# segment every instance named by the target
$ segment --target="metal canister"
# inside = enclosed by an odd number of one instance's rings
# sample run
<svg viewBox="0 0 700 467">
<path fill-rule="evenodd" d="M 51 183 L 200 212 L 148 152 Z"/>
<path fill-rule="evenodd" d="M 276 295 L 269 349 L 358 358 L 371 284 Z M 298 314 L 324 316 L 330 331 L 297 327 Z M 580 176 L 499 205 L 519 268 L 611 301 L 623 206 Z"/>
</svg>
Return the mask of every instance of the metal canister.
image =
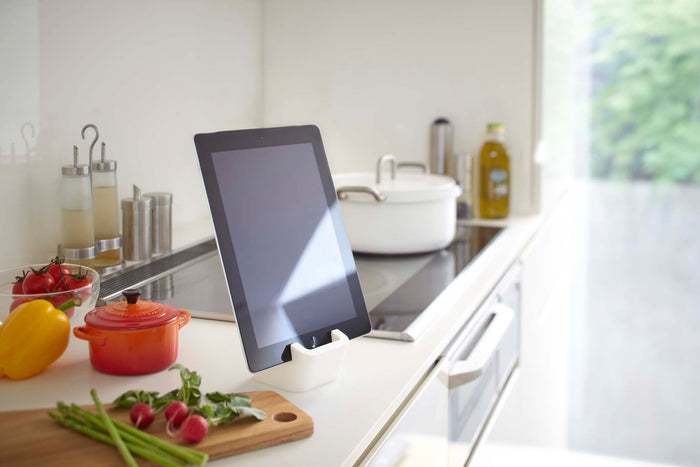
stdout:
<svg viewBox="0 0 700 467">
<path fill-rule="evenodd" d="M 457 219 L 469 219 L 473 217 L 473 175 L 472 171 L 473 161 L 474 157 L 470 154 L 461 153 L 463 154 L 456 154 L 452 157 L 451 170 L 450 176 L 455 179 L 462 189 L 462 193 L 457 199 Z"/>
<path fill-rule="evenodd" d="M 451 124 L 446 118 L 438 118 L 433 123 L 431 127 L 430 150 L 430 172 L 435 174 L 450 175 L 450 169 L 449 165 L 453 152 L 453 129 Z"/>
<path fill-rule="evenodd" d="M 123 255 L 125 260 L 147 260 L 151 258 L 152 254 L 152 198 L 142 196 L 141 189 L 135 185 L 133 187 L 133 198 L 126 198 L 121 200 L 122 218 L 122 231 Z"/>
<path fill-rule="evenodd" d="M 152 225 L 152 252 L 153 256 L 158 256 L 170 252 L 172 247 L 172 219 L 171 215 L 172 209 L 172 194 L 165 192 L 154 192 L 152 193 L 146 193 L 144 196 L 152 199 L 152 209 L 151 213 Z"/>
</svg>

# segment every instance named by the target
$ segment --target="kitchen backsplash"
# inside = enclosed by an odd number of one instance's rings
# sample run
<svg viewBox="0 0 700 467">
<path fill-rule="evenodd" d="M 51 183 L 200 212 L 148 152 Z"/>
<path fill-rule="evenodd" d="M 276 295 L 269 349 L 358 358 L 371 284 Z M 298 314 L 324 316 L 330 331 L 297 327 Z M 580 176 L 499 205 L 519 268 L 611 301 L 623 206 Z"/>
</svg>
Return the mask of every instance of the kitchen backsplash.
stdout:
<svg viewBox="0 0 700 467">
<path fill-rule="evenodd" d="M 85 123 L 95 123 L 100 129 L 101 140 L 107 142 L 108 158 L 117 160 L 119 198 L 130 197 L 132 183 L 147 191 L 173 192 L 174 247 L 213 233 L 192 139 L 195 132 L 261 126 L 261 63 L 262 5 L 257 0 L 189 1 L 152 0 L 143 1 L 59 1 L 3 0 L 0 4 L 0 61 L 3 67 L 0 90 L 0 168 L 1 212 L 6 228 L 0 229 L 0 267 L 46 259 L 54 254 L 60 239 L 60 166 L 72 163 L 72 145 L 78 145 L 82 162 L 86 163 L 92 132 L 84 142 L 79 132 Z M 21 132 L 24 123 L 31 124 L 23 130 L 29 144 L 25 144 Z M 15 156 L 10 154 L 14 142 Z M 99 143 L 94 154 L 99 156 Z"/>
<path fill-rule="evenodd" d="M 95 123 L 108 147 L 108 157 L 118 161 L 119 198 L 128 197 L 133 183 L 145 190 L 173 192 L 173 243 L 175 248 L 213 234 L 192 140 L 193 133 L 230 129 L 312 123 L 319 125 L 333 172 L 370 170 L 380 154 L 393 151 L 401 160 L 427 160 L 430 122 L 437 116 L 449 117 L 455 128 L 455 150 L 476 151 L 485 121 L 498 120 L 507 124 L 514 167 L 513 191 L 525 193 L 529 189 L 533 107 L 533 1 L 507 0 L 484 2 L 473 0 L 408 1 L 240 0 L 60 1 L 4 0 L 0 4 L 0 165 L 0 210 L 5 226 L 0 232 L 0 267 L 46 259 L 54 254 L 60 238 L 60 166 L 71 162 L 73 144 L 79 147 L 82 160 L 87 161 L 89 142 L 80 139 L 80 129 L 87 123 Z M 527 211 L 526 197 L 514 197 L 514 211 Z"/>
</svg>

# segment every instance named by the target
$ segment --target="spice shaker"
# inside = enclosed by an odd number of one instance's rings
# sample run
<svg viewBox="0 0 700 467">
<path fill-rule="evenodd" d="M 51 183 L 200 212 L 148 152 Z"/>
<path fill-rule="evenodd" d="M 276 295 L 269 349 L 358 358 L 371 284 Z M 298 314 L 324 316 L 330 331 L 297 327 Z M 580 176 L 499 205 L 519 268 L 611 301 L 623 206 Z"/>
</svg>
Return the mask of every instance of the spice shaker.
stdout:
<svg viewBox="0 0 700 467">
<path fill-rule="evenodd" d="M 446 118 L 438 118 L 433 123 L 431 127 L 430 150 L 430 173 L 450 175 L 450 161 L 453 151 L 453 129 L 451 124 Z"/>
<path fill-rule="evenodd" d="M 151 217 L 152 221 L 152 252 L 153 256 L 158 256 L 167 253 L 171 251 L 172 220 L 171 216 L 172 206 L 172 194 L 165 192 L 154 192 L 143 195 L 151 199 L 152 213 Z"/>
<path fill-rule="evenodd" d="M 92 188 L 94 208 L 94 222 L 95 240 L 99 247 L 99 252 L 95 261 L 96 266 L 104 267 L 118 265 L 121 261 L 121 245 L 119 215 L 119 202 L 117 192 L 116 161 L 106 159 L 106 144 L 102 141 L 101 150 L 101 159 L 91 163 L 92 175 Z"/>
<path fill-rule="evenodd" d="M 62 242 L 58 249 L 58 254 L 71 262 L 87 265 L 92 265 L 92 260 L 96 255 L 96 251 L 94 239 L 93 206 L 90 171 L 89 165 L 79 164 L 78 159 L 78 148 L 73 146 L 73 164 L 62 167 L 61 203 L 62 209 Z"/>
<path fill-rule="evenodd" d="M 133 198 L 126 198 L 121 200 L 123 236 L 123 255 L 125 260 L 146 260 L 151 258 L 152 252 L 151 214 L 152 204 L 151 198 L 142 196 L 141 190 L 137 185 L 133 185 Z"/>
</svg>

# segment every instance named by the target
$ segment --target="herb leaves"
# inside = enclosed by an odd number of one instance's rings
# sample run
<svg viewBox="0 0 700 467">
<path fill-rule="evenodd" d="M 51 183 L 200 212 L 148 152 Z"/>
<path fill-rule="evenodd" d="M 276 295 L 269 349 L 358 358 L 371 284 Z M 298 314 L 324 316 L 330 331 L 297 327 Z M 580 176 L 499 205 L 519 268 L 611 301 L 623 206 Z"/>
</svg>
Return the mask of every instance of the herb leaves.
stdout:
<svg viewBox="0 0 700 467">
<path fill-rule="evenodd" d="M 115 399 L 114 403 L 120 407 L 129 408 L 138 403 L 144 403 L 150 405 L 158 412 L 174 401 L 181 401 L 191 408 L 192 413 L 205 417 L 210 425 L 218 425 L 228 423 L 241 416 L 251 416 L 261 421 L 266 418 L 265 412 L 251 406 L 251 397 L 242 394 L 214 392 L 208 393 L 203 396 L 199 388 L 201 377 L 196 373 L 179 364 L 175 364 L 168 369 L 179 369 L 182 386 L 159 397 L 159 392 L 150 392 L 139 390 L 129 390 Z"/>
</svg>

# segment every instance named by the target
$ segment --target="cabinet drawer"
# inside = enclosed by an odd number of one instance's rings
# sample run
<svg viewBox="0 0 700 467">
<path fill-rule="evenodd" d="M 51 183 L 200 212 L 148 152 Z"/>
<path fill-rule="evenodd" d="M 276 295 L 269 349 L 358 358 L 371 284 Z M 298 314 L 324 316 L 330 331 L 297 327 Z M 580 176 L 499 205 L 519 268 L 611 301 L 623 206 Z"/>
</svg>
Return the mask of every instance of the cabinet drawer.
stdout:
<svg viewBox="0 0 700 467">
<path fill-rule="evenodd" d="M 490 360 L 490 362 L 480 377 L 456 390 L 451 390 L 449 398 L 450 415 L 449 430 L 449 466 L 460 466 L 464 465 L 470 453 L 484 423 L 498 395 L 497 386 L 496 358 Z"/>
<path fill-rule="evenodd" d="M 467 462 L 499 396 L 500 392 L 516 364 L 518 351 L 518 330 L 515 310 L 503 304 L 496 304 L 487 310 L 478 333 L 465 341 L 450 363 L 448 383 L 449 391 L 449 434 L 448 466 L 462 466 Z"/>
<path fill-rule="evenodd" d="M 448 392 L 444 376 L 447 361 L 441 358 L 421 386 L 404 406 L 377 444 L 377 448 L 367 456 L 370 461 L 360 464 L 375 467 L 387 467 L 399 464 L 403 467 L 417 467 L 428 466 L 443 467 L 447 465 L 448 447 L 447 436 Z"/>
</svg>

